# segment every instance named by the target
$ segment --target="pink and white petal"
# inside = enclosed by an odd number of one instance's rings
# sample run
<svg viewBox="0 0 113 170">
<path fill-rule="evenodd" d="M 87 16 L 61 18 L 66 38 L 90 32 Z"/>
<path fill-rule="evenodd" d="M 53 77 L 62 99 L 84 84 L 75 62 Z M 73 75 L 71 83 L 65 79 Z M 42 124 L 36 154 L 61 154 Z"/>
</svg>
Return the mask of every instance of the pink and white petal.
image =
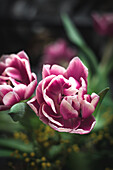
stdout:
<svg viewBox="0 0 113 170">
<path fill-rule="evenodd" d="M 38 103 L 41 104 L 44 102 L 43 94 L 42 89 L 42 85 L 43 81 L 44 80 L 40 81 L 37 87 L 36 91 L 36 95 Z"/>
<path fill-rule="evenodd" d="M 60 75 L 64 75 L 64 74 L 66 71 L 64 67 L 57 65 L 52 65 L 52 67 L 50 69 L 50 74 L 52 75 L 56 75 L 56 76 Z"/>
<path fill-rule="evenodd" d="M 54 112 L 57 113 L 56 110 L 55 105 L 57 105 L 57 99 L 59 95 L 59 93 L 61 93 L 62 84 L 64 83 L 63 78 L 62 76 L 55 76 L 55 79 L 54 77 L 48 85 L 47 88 L 43 90 L 43 95 L 44 99 L 49 106 L 51 106 Z"/>
<path fill-rule="evenodd" d="M 50 68 L 51 66 L 47 64 L 45 65 L 43 65 L 42 73 L 42 77 L 43 79 L 47 77 L 48 76 L 50 76 Z"/>
<path fill-rule="evenodd" d="M 64 92 L 63 90 L 64 95 L 68 96 L 71 95 L 75 95 L 78 91 L 79 86 L 80 88 L 80 84 L 77 82 L 79 81 L 77 81 L 72 77 L 71 76 L 66 84 L 67 86 L 69 83 L 69 88 L 65 88 L 65 84 L 64 87 Z"/>
<path fill-rule="evenodd" d="M 37 80 L 32 81 L 26 88 L 26 91 L 24 95 L 24 99 L 28 99 L 30 96 L 31 98 L 31 96 L 34 92 L 37 84 Z"/>
<path fill-rule="evenodd" d="M 10 78 L 2 75 L 2 77 L 0 74 L 0 80 L 6 81 L 11 79 Z"/>
<path fill-rule="evenodd" d="M 20 60 L 20 57 L 17 55 L 14 54 L 10 55 L 12 57 L 12 61 L 10 62 L 9 67 L 13 67 L 17 69 L 17 71 L 18 69 L 22 78 L 22 81 L 23 83 L 28 85 L 30 81 L 29 82 L 29 77 L 25 66 L 25 62 L 24 61 L 26 60 L 22 59 L 24 60 L 23 62 L 21 58 Z"/>
<path fill-rule="evenodd" d="M 28 60 L 29 62 L 29 59 L 27 55 L 24 51 L 20 51 L 20 52 L 16 54 L 22 59 Z"/>
<path fill-rule="evenodd" d="M 59 94 L 57 93 L 61 92 L 61 89 L 63 85 L 65 82 L 63 78 L 64 77 L 59 76 L 55 76 L 50 82 L 47 87 L 46 90 L 54 95 Z"/>
<path fill-rule="evenodd" d="M 40 104 L 44 102 L 43 93 L 44 89 L 47 87 L 50 82 L 55 76 L 53 75 L 51 75 L 47 77 L 41 81 L 39 83 L 37 87 L 36 94 L 38 103 Z"/>
<path fill-rule="evenodd" d="M 91 103 L 91 96 L 89 94 L 85 94 L 84 97 L 84 98 L 87 102 Z"/>
<path fill-rule="evenodd" d="M 31 74 L 32 78 L 31 81 L 36 80 L 36 84 L 37 82 L 37 77 L 35 73 L 33 71 Z"/>
<path fill-rule="evenodd" d="M 43 114 L 42 109 L 43 103 L 41 106 L 40 104 L 39 113 L 39 119 L 44 123 L 48 125 L 49 121 L 48 118 L 46 118 Z"/>
<path fill-rule="evenodd" d="M 49 84 L 52 80 L 52 79 L 56 77 L 55 75 L 51 75 L 43 79 L 42 88 L 43 91 Z"/>
<path fill-rule="evenodd" d="M 64 99 L 63 99 L 60 105 L 60 113 L 63 117 L 65 120 L 66 120 L 78 117 L 78 111 L 74 109 L 70 103 Z"/>
<path fill-rule="evenodd" d="M 54 124 L 56 124 L 58 126 L 62 127 L 63 126 L 62 121 L 61 117 L 60 119 L 61 115 L 60 117 L 58 115 L 58 118 L 54 117 L 55 114 L 51 109 L 47 104 L 43 104 L 42 107 L 42 112 L 45 117 L 51 122 Z M 51 115 L 49 114 L 51 113 Z M 52 113 L 53 112 L 53 115 Z M 50 112 L 50 111 L 51 111 L 51 112 Z"/>
<path fill-rule="evenodd" d="M 78 100 L 80 103 L 84 100 L 84 96 L 86 92 L 85 89 L 81 87 L 78 91 Z"/>
<path fill-rule="evenodd" d="M 78 57 L 76 57 L 71 60 L 69 65 L 67 69 L 65 74 L 66 78 L 72 77 L 75 78 L 79 83 L 80 78 L 82 77 L 85 81 L 87 84 L 88 70 L 87 68 Z"/>
<path fill-rule="evenodd" d="M 3 73 L 6 67 L 4 63 L 2 62 L 0 62 L 0 75 Z"/>
<path fill-rule="evenodd" d="M 3 64 L 6 68 L 9 62 L 10 61 L 11 61 L 10 55 L 2 55 L 0 58 L 0 66 L 2 65 L 3 66 Z M 2 67 L 1 67 L 1 68 L 2 68 Z"/>
<path fill-rule="evenodd" d="M 81 102 L 81 110 L 82 118 L 87 118 L 88 117 L 94 112 L 95 108 L 92 104 L 84 100 Z"/>
<path fill-rule="evenodd" d="M 9 67 L 7 68 L 6 68 L 3 74 L 7 74 L 8 76 L 13 78 L 14 79 L 21 81 L 22 81 L 22 77 L 21 76 L 20 71 L 13 67 Z"/>
<path fill-rule="evenodd" d="M 13 91 L 13 88 L 9 85 L 0 85 L 0 96 L 3 97 L 5 96 L 3 95 L 5 95 L 11 91 Z"/>
<path fill-rule="evenodd" d="M 53 129 L 59 132 L 66 132 L 70 133 L 72 130 L 73 129 L 69 128 L 60 127 L 50 122 L 47 124 Z"/>
<path fill-rule="evenodd" d="M 81 120 L 77 118 L 69 119 L 67 120 L 63 120 L 63 119 L 62 117 L 63 126 L 64 127 L 60 127 L 56 125 L 51 122 L 49 122 L 49 126 L 53 128 L 55 130 L 61 132 L 68 132 L 70 133 L 74 130 L 72 129 L 76 129 L 80 126 Z"/>
<path fill-rule="evenodd" d="M 84 134 L 90 133 L 90 132 L 94 127 L 96 123 L 96 120 L 95 119 L 92 115 L 90 116 L 86 119 L 84 119 L 81 123 L 81 125 L 76 129 L 72 129 L 74 130 L 70 133 Z"/>
<path fill-rule="evenodd" d="M 4 105 L 9 106 L 11 106 L 20 101 L 20 99 L 18 95 L 14 92 L 13 91 L 8 93 L 3 97 L 3 101 Z"/>
<path fill-rule="evenodd" d="M 46 103 L 50 106 L 51 106 L 52 110 L 56 113 L 57 113 L 55 106 L 54 100 L 55 102 L 56 100 L 56 98 L 53 99 L 55 100 L 52 99 L 53 97 L 50 98 L 49 95 L 51 94 L 47 92 L 46 89 L 43 91 L 43 97 Z M 57 96 L 53 96 L 55 97 Z"/>
<path fill-rule="evenodd" d="M 96 93 L 92 93 L 91 96 L 92 102 L 91 100 L 91 105 L 92 105 L 96 108 L 97 105 L 99 101 L 99 97 L 100 98 Z"/>
<path fill-rule="evenodd" d="M 29 79 L 31 82 L 31 71 L 29 59 L 27 55 L 24 51 L 19 52 L 17 55 L 19 58 L 19 59 L 23 64 L 26 69 L 27 74 L 28 72 Z"/>
<path fill-rule="evenodd" d="M 73 88 L 79 89 L 80 87 L 80 83 L 75 79 L 73 77 L 69 77 L 69 81 Z"/>
<path fill-rule="evenodd" d="M 37 101 L 36 96 L 34 97 L 30 100 L 27 102 L 27 103 L 36 114 L 38 117 L 39 109 L 40 106 Z"/>
<path fill-rule="evenodd" d="M 87 93 L 87 85 L 84 79 L 81 77 L 80 80 L 81 87 L 85 90 L 86 90 Z"/>
<path fill-rule="evenodd" d="M 21 84 L 23 83 L 10 77 L 9 78 L 10 81 L 14 87 Z"/>
<path fill-rule="evenodd" d="M 20 84 L 16 86 L 13 88 L 13 90 L 17 95 L 18 93 L 18 95 L 20 99 L 20 100 L 24 100 L 26 98 L 24 97 L 26 90 L 27 86 L 23 84 Z"/>
<path fill-rule="evenodd" d="M 32 77 L 30 65 L 29 61 L 28 61 L 24 59 L 22 59 L 22 61 L 23 65 L 26 70 L 26 73 L 28 77 L 30 83 L 32 81 Z"/>
</svg>

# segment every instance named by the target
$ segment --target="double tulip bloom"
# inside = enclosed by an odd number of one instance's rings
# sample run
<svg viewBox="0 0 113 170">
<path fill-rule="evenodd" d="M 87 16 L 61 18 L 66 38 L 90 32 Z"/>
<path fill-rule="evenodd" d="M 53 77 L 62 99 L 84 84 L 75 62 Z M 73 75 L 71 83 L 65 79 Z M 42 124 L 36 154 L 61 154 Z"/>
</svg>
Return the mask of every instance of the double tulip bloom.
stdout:
<svg viewBox="0 0 113 170">
<path fill-rule="evenodd" d="M 93 93 L 91 95 L 87 94 L 87 84 L 88 70 L 77 56 L 71 60 L 71 61 L 67 69 L 64 68 L 58 65 L 45 65 L 43 66 L 42 77 L 43 79 L 39 83 L 36 90 L 36 96 L 31 99 L 28 103 L 30 106 L 44 123 L 49 125 L 52 128 L 60 132 L 65 132 L 82 134 L 86 134 L 90 132 L 94 126 L 96 122 L 95 118 L 92 114 L 94 111 L 99 100 L 99 96 L 97 94 Z"/>
<path fill-rule="evenodd" d="M 3 55 L 0 59 L 0 111 L 9 109 L 15 104 L 23 100 L 25 100 L 29 98 L 33 94 L 37 84 L 37 78 L 35 74 L 31 72 L 29 60 L 25 52 L 22 51 L 16 55 L 16 54 L 7 55 Z"/>
<path fill-rule="evenodd" d="M 96 121 L 92 114 L 94 111 L 99 100 L 99 96 L 93 92 L 91 95 L 87 94 L 87 84 L 88 70 L 81 61 L 78 57 L 73 58 L 69 64 L 68 68 L 66 69 L 58 65 L 44 65 L 42 73 L 42 79 L 36 88 L 37 83 L 37 79 L 35 74 L 31 72 L 29 60 L 25 52 L 22 51 L 16 55 L 16 54 L 7 55 L 3 55 L 0 59 L 0 111 L 9 109 L 15 104 L 27 99 L 27 102 L 41 120 L 46 124 L 47 124 L 54 129 L 60 132 L 64 132 L 84 134 L 89 133 L 95 125 Z M 29 100 L 29 99 L 36 89 L 36 96 Z"/>
</svg>

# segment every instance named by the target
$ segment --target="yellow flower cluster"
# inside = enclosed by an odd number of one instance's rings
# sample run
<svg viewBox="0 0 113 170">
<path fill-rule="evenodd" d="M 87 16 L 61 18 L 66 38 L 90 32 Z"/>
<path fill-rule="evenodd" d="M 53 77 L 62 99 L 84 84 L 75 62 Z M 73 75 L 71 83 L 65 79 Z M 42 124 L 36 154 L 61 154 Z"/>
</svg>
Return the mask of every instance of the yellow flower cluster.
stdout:
<svg viewBox="0 0 113 170">
<path fill-rule="evenodd" d="M 81 151 L 80 150 L 79 146 L 77 145 L 79 144 L 74 144 L 66 150 L 69 152 L 73 152 L 71 151 L 77 152 Z"/>
<path fill-rule="evenodd" d="M 21 156 L 19 152 L 19 150 L 13 150 L 15 151 L 11 153 L 11 157 L 15 157 L 15 158 L 19 159 Z"/>
<path fill-rule="evenodd" d="M 48 147 L 49 145 L 48 139 L 54 137 L 55 133 L 55 131 L 48 126 L 41 124 L 39 129 L 35 130 L 35 131 L 37 142 L 42 143 L 43 143 L 43 145 L 44 147 Z"/>
<path fill-rule="evenodd" d="M 93 134 L 92 132 L 90 136 L 89 134 L 88 142 L 86 143 L 87 147 L 92 147 L 93 144 L 96 144 L 100 141 L 107 139 L 112 146 L 113 144 L 113 138 L 111 134 L 110 136 L 109 128 L 108 127 L 104 127 L 104 129 L 103 130 L 99 130 L 98 133 L 93 132 Z"/>
<path fill-rule="evenodd" d="M 25 144 L 28 144 L 29 142 L 29 140 L 26 134 L 22 132 L 16 132 L 14 133 L 14 137 L 15 139 L 19 139 L 23 141 L 24 141 Z"/>
</svg>

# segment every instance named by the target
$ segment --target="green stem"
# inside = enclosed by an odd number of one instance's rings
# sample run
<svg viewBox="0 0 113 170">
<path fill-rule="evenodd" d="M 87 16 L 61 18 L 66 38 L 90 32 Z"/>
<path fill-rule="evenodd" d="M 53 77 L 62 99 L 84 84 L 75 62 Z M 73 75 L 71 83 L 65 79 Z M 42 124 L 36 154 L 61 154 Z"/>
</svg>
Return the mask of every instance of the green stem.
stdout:
<svg viewBox="0 0 113 170">
<path fill-rule="evenodd" d="M 102 59 L 100 63 L 99 67 L 100 73 L 101 71 L 103 75 L 104 73 L 107 77 L 108 72 L 109 73 L 113 66 L 113 63 L 111 59 L 113 56 L 113 38 L 109 38 L 111 39 L 108 39 L 108 42 L 104 50 Z"/>
<path fill-rule="evenodd" d="M 92 65 L 94 69 L 97 74 L 99 73 L 98 70 L 97 65 L 98 67 L 98 65 L 95 54 L 94 54 L 90 48 L 85 45 L 86 46 L 81 46 L 81 50 L 85 53 L 91 62 Z"/>
</svg>

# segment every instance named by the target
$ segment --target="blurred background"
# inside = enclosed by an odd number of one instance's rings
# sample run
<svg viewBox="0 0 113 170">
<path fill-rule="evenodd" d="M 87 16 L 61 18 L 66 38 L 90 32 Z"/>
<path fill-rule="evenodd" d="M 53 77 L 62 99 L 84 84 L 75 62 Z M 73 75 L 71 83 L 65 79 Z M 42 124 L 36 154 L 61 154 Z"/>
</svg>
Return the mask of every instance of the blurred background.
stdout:
<svg viewBox="0 0 113 170">
<path fill-rule="evenodd" d="M 65 11 L 69 15 L 76 26 L 80 31 L 88 45 L 94 50 L 99 60 L 101 57 L 101 51 L 103 46 L 106 41 L 106 37 L 100 37 L 94 30 L 92 16 L 93 12 L 102 13 L 109 12 L 113 12 L 113 2 L 110 0 L 107 1 L 103 0 L 98 1 L 96 0 L 91 1 L 89 0 L 85 1 L 81 0 L 53 0 L 55 1 L 49 0 L 0 0 L 0 47 L 1 45 L 0 51 L 0 55 L 8 53 L 16 53 L 21 50 L 25 50 L 31 59 L 32 65 L 36 65 L 39 62 L 43 52 L 44 47 L 49 43 L 54 41 L 59 38 L 63 38 L 67 41 L 67 37 L 61 20 L 61 13 Z M 69 38 L 68 41 L 70 44 Z"/>
<path fill-rule="evenodd" d="M 90 1 L 78 0 L 13 0 L 0 0 L 0 55 L 5 54 L 17 53 L 23 49 L 28 55 L 30 59 L 32 70 L 36 72 L 40 80 L 41 74 L 42 64 L 47 63 L 55 64 L 56 63 L 66 66 L 70 59 L 77 55 L 85 62 L 91 72 L 90 78 L 94 74 L 93 78 L 90 81 L 90 88 L 89 92 L 95 91 L 97 93 L 103 88 L 110 86 L 110 91 L 100 110 L 100 114 L 99 123 L 91 134 L 83 136 L 54 132 L 46 126 L 41 124 L 38 119 L 30 124 L 34 124 L 32 132 L 37 139 L 38 145 L 40 145 L 41 150 L 38 156 L 32 154 L 38 152 L 33 148 L 34 144 L 30 139 L 29 133 L 18 123 L 15 124 L 6 114 L 1 114 L 0 119 L 0 160 L 0 169 L 7 170 L 12 169 L 18 170 L 18 168 L 25 170 L 31 169 L 35 170 L 39 169 L 44 170 L 50 169 L 69 170 L 92 170 L 96 168 L 98 170 L 113 170 L 113 130 L 112 132 L 113 124 L 113 117 L 112 113 L 113 109 L 113 44 L 113 1 L 109 0 L 94 0 Z M 81 38 L 86 44 L 84 48 L 79 45 L 78 41 L 74 40 L 69 34 L 73 28 L 69 28 L 69 23 L 66 27 L 66 20 L 60 16 L 64 13 L 68 15 L 70 19 L 78 31 Z M 93 61 L 97 61 L 100 75 L 96 74 L 95 67 L 97 67 Z M 95 68 L 90 67 L 90 61 Z M 46 133 L 52 134 L 49 137 Z M 90 58 L 86 56 L 94 56 Z M 6 124 L 9 128 L 9 130 L 7 129 Z M 75 35 L 78 35 L 77 31 Z M 38 129 L 36 133 L 36 128 Z"/>
</svg>

